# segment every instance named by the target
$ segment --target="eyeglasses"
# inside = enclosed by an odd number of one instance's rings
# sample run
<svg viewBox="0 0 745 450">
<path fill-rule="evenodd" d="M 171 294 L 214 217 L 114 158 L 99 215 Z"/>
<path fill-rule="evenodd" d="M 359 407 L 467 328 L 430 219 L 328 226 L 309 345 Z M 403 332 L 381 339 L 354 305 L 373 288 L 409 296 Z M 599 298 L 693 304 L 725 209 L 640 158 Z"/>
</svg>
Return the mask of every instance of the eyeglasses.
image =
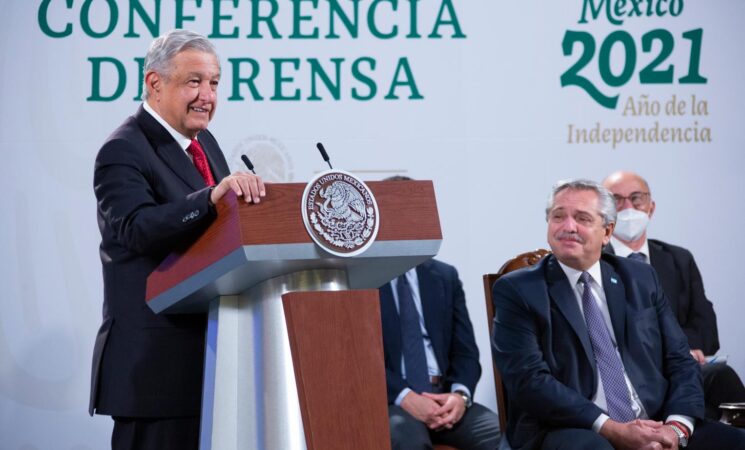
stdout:
<svg viewBox="0 0 745 450">
<path fill-rule="evenodd" d="M 616 194 L 613 195 L 616 203 L 616 208 L 619 209 L 624 205 L 626 199 L 630 200 L 631 204 L 636 208 L 638 208 L 646 205 L 650 198 L 650 192 L 641 192 L 637 191 L 632 193 L 627 197 Z"/>
</svg>

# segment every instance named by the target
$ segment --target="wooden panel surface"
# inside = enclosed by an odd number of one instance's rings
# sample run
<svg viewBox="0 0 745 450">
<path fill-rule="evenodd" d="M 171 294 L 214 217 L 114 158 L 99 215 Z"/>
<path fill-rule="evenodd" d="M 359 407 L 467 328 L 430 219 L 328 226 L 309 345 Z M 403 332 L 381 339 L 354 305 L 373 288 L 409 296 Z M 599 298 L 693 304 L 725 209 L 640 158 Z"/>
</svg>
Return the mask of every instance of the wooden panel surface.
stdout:
<svg viewBox="0 0 745 450">
<path fill-rule="evenodd" d="M 433 185 L 431 181 L 391 181 L 387 182 L 366 182 L 374 195 L 380 211 L 380 227 L 377 240 L 426 240 L 442 238 Z M 306 183 L 291 183 L 268 185 L 266 198 L 258 205 L 243 205 L 239 208 L 243 245 L 294 243 L 308 243 L 312 241 L 304 226 L 301 211 L 301 199 Z"/>
<path fill-rule="evenodd" d="M 225 257 L 231 252 L 241 246 L 240 229 L 238 212 L 239 208 L 239 201 L 234 193 L 230 192 L 224 196 L 217 205 L 217 217 L 197 240 L 182 253 L 172 253 L 149 275 L 147 282 L 146 297 L 148 301 L 176 285 L 183 280 Z"/>
<path fill-rule="evenodd" d="M 379 301 L 377 289 L 327 292 L 296 292 L 282 295 L 307 445 L 308 450 L 375 450 L 390 449 L 390 439 Z"/>
</svg>

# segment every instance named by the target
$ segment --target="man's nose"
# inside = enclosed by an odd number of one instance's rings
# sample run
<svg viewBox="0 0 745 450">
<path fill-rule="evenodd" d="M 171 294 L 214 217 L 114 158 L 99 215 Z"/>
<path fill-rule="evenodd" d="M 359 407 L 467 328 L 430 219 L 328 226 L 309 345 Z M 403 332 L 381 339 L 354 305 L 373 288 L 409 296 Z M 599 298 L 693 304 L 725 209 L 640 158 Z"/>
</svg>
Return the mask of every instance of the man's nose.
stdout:
<svg viewBox="0 0 745 450">
<path fill-rule="evenodd" d="M 203 101 L 213 101 L 215 97 L 216 93 L 209 81 L 207 81 L 200 84 L 199 91 L 199 99 Z"/>
</svg>

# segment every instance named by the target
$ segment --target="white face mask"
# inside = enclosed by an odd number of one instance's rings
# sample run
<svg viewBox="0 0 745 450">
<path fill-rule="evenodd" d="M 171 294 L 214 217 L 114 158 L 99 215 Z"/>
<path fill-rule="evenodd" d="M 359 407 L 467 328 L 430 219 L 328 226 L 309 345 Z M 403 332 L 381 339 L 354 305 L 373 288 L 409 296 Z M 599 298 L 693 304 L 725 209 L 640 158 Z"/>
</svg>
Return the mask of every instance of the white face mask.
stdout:
<svg viewBox="0 0 745 450">
<path fill-rule="evenodd" d="M 645 232 L 649 222 L 649 215 L 646 213 L 633 208 L 628 208 L 621 211 L 617 214 L 617 219 L 613 235 L 620 239 L 627 242 L 634 241 L 640 238 Z"/>
</svg>

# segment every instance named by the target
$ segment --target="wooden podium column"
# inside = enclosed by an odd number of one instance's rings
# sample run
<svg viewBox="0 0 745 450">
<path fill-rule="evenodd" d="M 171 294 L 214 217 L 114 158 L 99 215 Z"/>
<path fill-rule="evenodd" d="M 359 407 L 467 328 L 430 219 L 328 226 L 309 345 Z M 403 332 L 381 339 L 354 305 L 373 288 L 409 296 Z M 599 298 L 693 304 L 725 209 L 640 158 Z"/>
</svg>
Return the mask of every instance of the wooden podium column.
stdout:
<svg viewBox="0 0 745 450">
<path fill-rule="evenodd" d="M 388 419 L 379 299 L 378 290 L 355 290 L 328 292 L 291 292 L 282 296 L 305 436 L 307 450 L 378 450 L 391 448 Z"/>
</svg>

